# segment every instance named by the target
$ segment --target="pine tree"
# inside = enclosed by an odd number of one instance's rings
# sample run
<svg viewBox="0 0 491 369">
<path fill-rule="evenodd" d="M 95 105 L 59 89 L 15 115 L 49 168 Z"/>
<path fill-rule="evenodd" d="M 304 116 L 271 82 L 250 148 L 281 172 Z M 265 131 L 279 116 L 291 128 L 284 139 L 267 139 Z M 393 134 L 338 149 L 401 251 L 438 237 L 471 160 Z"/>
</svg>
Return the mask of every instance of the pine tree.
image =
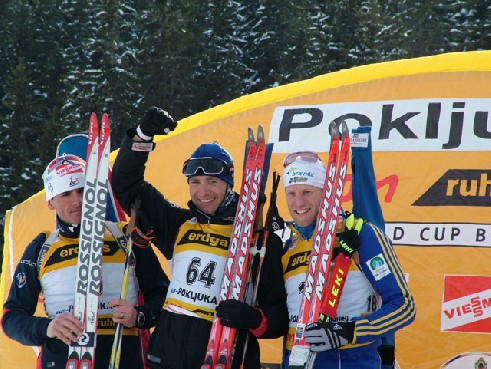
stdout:
<svg viewBox="0 0 491 369">
<path fill-rule="evenodd" d="M 241 4 L 234 1 L 221 0 L 210 3 L 203 9 L 202 32 L 200 39 L 201 46 L 206 52 L 199 56 L 193 77 L 199 87 L 199 99 L 203 107 L 215 106 L 242 95 L 243 78 L 247 75 L 248 69 L 244 62 L 244 54 L 246 50 L 241 33 Z M 216 84 L 221 86 L 219 93 L 215 90 Z"/>
<path fill-rule="evenodd" d="M 198 62 L 201 55 L 207 52 L 200 40 L 202 32 L 200 26 L 204 15 L 202 2 L 197 2 L 186 0 L 167 0 L 169 1 L 151 3 L 141 15 L 137 25 L 141 35 L 141 39 L 136 57 L 138 62 L 137 68 L 138 78 L 141 84 L 141 93 L 143 97 L 139 104 L 140 116 L 150 106 L 159 106 L 170 111 L 175 119 L 179 119 L 210 107 L 202 105 L 201 91 L 203 87 L 195 77 L 195 72 L 198 67 Z"/>
<path fill-rule="evenodd" d="M 33 78 L 33 73 L 21 58 L 16 67 L 8 77 L 6 87 L 9 92 L 4 98 L 3 102 L 5 106 L 11 113 L 6 117 L 2 131 L 2 150 L 0 156 L 2 184 L 0 195 L 3 209 L 11 207 L 24 200 L 42 188 L 41 176 L 43 167 L 37 151 L 38 147 L 37 143 L 41 121 L 38 114 L 41 108 L 43 101 L 37 94 L 32 82 Z"/>
<path fill-rule="evenodd" d="M 290 33 L 294 27 L 291 27 L 289 20 L 291 13 L 289 14 L 291 1 L 275 0 L 253 0 L 246 3 L 243 10 L 245 26 L 242 37 L 246 40 L 246 63 L 248 67 L 254 73 L 246 81 L 247 83 L 245 93 L 250 93 L 259 91 L 282 84 L 288 79 L 288 74 L 285 79 L 284 59 L 288 55 Z M 249 29 L 249 35 L 246 34 Z"/>
</svg>

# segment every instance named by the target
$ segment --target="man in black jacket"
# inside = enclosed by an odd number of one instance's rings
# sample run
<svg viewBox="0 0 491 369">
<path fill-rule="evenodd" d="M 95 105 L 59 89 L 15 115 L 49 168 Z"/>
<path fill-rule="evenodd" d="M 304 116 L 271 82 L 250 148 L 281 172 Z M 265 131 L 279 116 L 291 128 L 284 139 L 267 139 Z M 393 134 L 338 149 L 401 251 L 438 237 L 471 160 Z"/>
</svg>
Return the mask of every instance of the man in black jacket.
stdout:
<svg viewBox="0 0 491 369">
<path fill-rule="evenodd" d="M 178 126 L 170 115 L 161 109 L 152 106 L 146 113 L 137 128 L 128 130 L 115 162 L 112 175 L 114 193 L 127 213 L 136 199 L 141 199 L 140 212 L 150 225 L 133 238 L 146 239 L 152 237 L 155 245 L 171 263 L 172 275 L 169 289 L 160 318 L 152 335 L 146 361 L 153 368 L 180 369 L 198 369 L 203 363 L 215 310 L 223 325 L 240 329 L 240 338 L 244 338 L 244 334 L 249 334 L 248 346 L 244 363 L 245 368 L 259 368 L 261 363 L 257 338 L 273 338 L 285 334 L 288 323 L 288 315 L 286 307 L 286 294 L 282 280 L 281 252 L 282 242 L 275 234 L 269 237 L 258 291 L 257 306 L 253 307 L 235 300 L 223 300 L 217 307 L 217 303 L 239 196 L 233 190 L 234 176 L 232 159 L 227 151 L 216 143 L 200 145 L 184 164 L 183 173 L 187 178 L 191 199 L 188 203 L 189 209 L 180 208 L 170 202 L 155 188 L 143 179 L 149 152 L 153 149 L 152 136 L 166 134 Z M 240 352 L 235 356 L 232 367 L 238 367 L 242 359 Z"/>
</svg>

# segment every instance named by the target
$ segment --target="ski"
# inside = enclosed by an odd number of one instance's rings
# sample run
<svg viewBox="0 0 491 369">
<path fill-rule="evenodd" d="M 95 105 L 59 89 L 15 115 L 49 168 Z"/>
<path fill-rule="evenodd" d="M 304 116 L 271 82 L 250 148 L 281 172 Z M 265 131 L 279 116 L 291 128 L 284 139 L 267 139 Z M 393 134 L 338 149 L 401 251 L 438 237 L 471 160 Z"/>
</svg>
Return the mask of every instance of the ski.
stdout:
<svg viewBox="0 0 491 369">
<path fill-rule="evenodd" d="M 135 225 L 136 219 L 136 208 L 139 207 L 140 199 L 135 200 L 136 204 L 132 208 L 130 221 L 127 226 L 126 236 L 121 236 L 126 246 L 124 251 L 126 255 L 125 265 L 120 296 L 121 299 L 126 299 L 127 297 L 130 266 L 135 263 L 134 255 L 132 252 L 132 242 L 129 233 Z M 121 352 L 121 346 L 123 335 L 124 325 L 120 323 L 117 323 L 113 343 L 111 351 L 111 355 L 108 369 L 118 369 L 120 364 Z"/>
<path fill-rule="evenodd" d="M 234 299 L 244 302 L 244 296 L 247 284 L 245 280 L 248 270 L 248 265 L 251 259 L 250 251 L 253 235 L 255 220 L 260 201 L 262 180 L 264 173 L 265 160 L 267 153 L 263 129 L 259 125 L 257 135 L 257 141 L 255 141 L 252 129 L 248 129 L 248 139 L 246 143 L 246 156 L 237 210 L 232 230 L 226 264 L 221 286 L 218 302 L 227 299 Z M 227 369 L 231 367 L 237 330 L 233 328 L 222 326 L 216 316 L 212 324 L 206 355 L 201 369 Z"/>
<path fill-rule="evenodd" d="M 246 208 L 238 208 L 236 218 L 240 218 L 242 228 L 240 233 L 233 233 L 229 250 L 229 257 L 234 258 L 232 277 L 232 285 L 228 289 L 227 299 L 234 299 L 240 301 L 244 301 L 244 296 L 246 292 L 247 283 L 246 278 L 251 257 L 250 249 L 253 238 L 253 234 L 256 221 L 256 216 L 260 201 L 261 193 L 262 178 L 264 171 L 264 164 L 266 153 L 266 147 L 263 129 L 259 125 L 257 136 L 257 141 L 255 145 L 252 130 L 249 128 L 249 141 L 253 140 L 251 146 L 256 151 L 254 159 L 252 163 L 247 162 L 245 168 L 243 186 L 240 190 L 248 197 L 245 201 Z M 223 327 L 220 342 L 218 349 L 218 356 L 214 369 L 230 369 L 234 351 L 235 338 L 238 331 L 234 328 L 228 327 Z M 234 247 L 234 242 L 237 247 Z"/>
<path fill-rule="evenodd" d="M 222 281 L 218 303 L 227 297 L 227 290 L 231 283 L 231 276 L 234 263 L 233 253 L 231 251 L 233 245 L 237 250 L 237 237 L 233 241 L 234 235 L 240 234 L 243 223 L 243 219 L 236 216 L 234 220 L 233 228 L 225 270 Z M 210 337 L 208 342 L 206 355 L 201 369 L 213 369 L 216 362 L 219 344 L 223 327 L 220 323 L 218 318 L 215 315 L 210 332 Z M 244 174 L 246 171 L 247 163 L 252 163 L 256 153 L 256 144 L 254 141 L 253 133 L 249 128 L 248 133 L 248 139 L 246 142 L 246 150 L 244 168 Z M 247 204 L 247 197 L 248 193 L 245 192 L 246 184 L 246 176 L 243 175 L 237 208 L 237 215 L 240 208 L 246 208 Z"/>
<path fill-rule="evenodd" d="M 293 347 L 290 355 L 288 368 L 292 369 L 312 367 L 315 355 L 311 354 L 309 346 L 305 341 L 303 334 L 306 326 L 320 318 L 321 307 L 326 290 L 326 281 L 331 263 L 333 247 L 335 241 L 337 224 L 341 208 L 341 203 L 340 199 L 343 191 L 348 165 L 350 148 L 349 133 L 346 125 L 343 121 L 341 151 L 340 146 L 339 130 L 334 123 L 330 128 L 332 137 L 322 201 L 319 210 L 313 245 L 310 257 L 302 301 L 300 306 Z"/>
<path fill-rule="evenodd" d="M 261 275 L 261 271 L 266 251 L 267 241 L 270 234 L 276 230 L 284 229 L 284 220 L 279 216 L 279 212 L 276 205 L 276 193 L 280 180 L 280 176 L 274 171 L 273 178 L 272 190 L 270 194 L 270 204 L 267 212 L 264 226 L 254 232 L 254 236 L 252 245 L 250 249 L 251 255 L 251 261 L 249 265 L 249 270 L 247 274 L 247 289 L 244 295 L 244 302 L 254 307 L 257 306 L 257 296 Z M 262 193 L 264 193 L 269 169 L 266 167 L 266 163 L 269 163 L 273 148 L 272 143 L 266 145 L 268 150 L 265 165 Z M 243 347 L 242 358 L 242 363 L 245 361 L 249 339 L 251 335 L 248 331 Z M 258 212 L 262 212 L 263 204 L 259 207 Z M 260 223 L 262 226 L 262 215 Z M 256 218 L 259 218 L 259 213 Z"/>
<path fill-rule="evenodd" d="M 56 151 L 56 157 L 60 156 L 64 154 L 72 154 L 79 157 L 85 161 L 87 160 L 88 142 L 88 134 L 73 134 L 65 137 L 59 142 Z M 116 199 L 111 187 L 111 169 L 109 169 L 109 184 L 106 209 L 106 221 L 118 222 L 126 220 L 126 216 L 123 209 Z"/>
<path fill-rule="evenodd" d="M 72 343 L 69 347 L 68 359 L 66 369 L 93 369 L 95 360 L 96 335 L 99 298 L 102 274 L 102 254 L 107 197 L 110 144 L 110 124 L 107 114 L 103 115 L 100 128 L 96 114 L 92 112 L 89 126 L 85 185 L 82 206 L 82 217 L 79 241 L 79 248 L 75 286 L 74 314 L 83 324 L 83 334 L 76 343 Z"/>
</svg>

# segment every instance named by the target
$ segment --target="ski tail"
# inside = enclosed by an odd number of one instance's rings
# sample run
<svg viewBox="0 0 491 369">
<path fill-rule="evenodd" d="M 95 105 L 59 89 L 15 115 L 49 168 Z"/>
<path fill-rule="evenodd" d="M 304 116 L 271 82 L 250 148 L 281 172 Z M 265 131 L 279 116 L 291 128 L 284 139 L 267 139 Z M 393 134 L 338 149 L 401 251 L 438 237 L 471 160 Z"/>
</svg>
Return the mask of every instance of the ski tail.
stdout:
<svg viewBox="0 0 491 369">
<path fill-rule="evenodd" d="M 344 287 L 351 263 L 351 258 L 340 252 L 335 258 L 331 276 L 327 285 L 323 298 L 320 311 L 319 321 L 325 323 L 329 322 L 337 316 L 337 310 L 342 293 Z M 307 361 L 304 367 L 305 369 L 309 369 L 313 368 L 316 356 L 316 352 L 310 351 Z"/>
<path fill-rule="evenodd" d="M 244 302 L 245 302 L 252 306 L 256 306 L 257 288 L 258 284 L 257 280 L 259 276 L 262 263 L 265 253 L 267 234 L 264 238 L 265 230 L 263 223 L 263 210 L 266 199 L 265 193 L 266 185 L 269 173 L 269 168 L 274 145 L 271 143 L 265 144 L 264 159 L 259 159 L 263 161 L 263 173 L 259 190 L 259 200 L 255 217 L 254 227 L 252 239 L 250 242 L 250 260 L 244 280 L 245 282 L 245 289 L 242 297 Z M 258 134 L 258 142 L 264 140 L 264 134 L 260 126 Z M 246 338 L 246 346 L 248 340 Z"/>
<path fill-rule="evenodd" d="M 324 194 L 319 211 L 306 280 L 304 294 L 301 302 L 294 343 L 289 362 L 289 368 L 311 368 L 316 355 L 311 353 L 303 335 L 305 329 L 307 325 L 319 319 L 322 304 L 327 285 L 325 276 L 327 276 L 331 265 L 332 253 L 336 235 L 336 227 L 341 210 L 341 199 L 347 171 L 350 148 L 349 143 L 349 133 L 345 122 L 342 123 L 343 137 L 340 150 L 340 144 L 339 131 L 336 124 L 330 125 L 332 139 L 324 187 Z"/>
<path fill-rule="evenodd" d="M 264 166 L 266 154 L 266 147 L 263 128 L 259 125 L 257 135 L 257 142 L 254 138 L 253 130 L 249 128 L 245 151 L 246 151 L 242 181 L 237 209 L 232 231 L 226 265 L 220 291 L 218 302 L 227 299 L 235 299 L 243 302 L 247 284 L 245 281 L 251 257 L 249 250 L 251 246 L 257 213 L 260 205 L 260 190 L 264 173 Z M 234 346 L 237 330 L 229 327 L 225 327 L 220 324 L 219 319 L 215 316 L 211 330 L 204 362 L 200 369 L 230 369 L 234 353 Z"/>
<path fill-rule="evenodd" d="M 327 322 L 333 319 L 337 316 L 337 311 L 351 263 L 351 258 L 340 252 L 335 259 L 330 278 L 326 287 L 323 292 L 319 318 L 319 322 Z M 348 130 L 345 123 L 343 125 L 343 140 L 340 159 L 339 170 L 336 192 L 342 194 L 349 160 L 350 144 Z M 313 368 L 314 363 L 316 356 L 316 352 L 310 352 L 307 361 L 305 365 L 305 369 L 309 369 Z"/>
<path fill-rule="evenodd" d="M 340 252 L 336 257 L 329 282 L 324 287 L 320 309 L 319 320 L 323 320 L 329 318 L 335 318 L 337 313 L 337 309 L 341 295 L 351 263 L 351 258 Z M 347 170 L 349 163 L 350 144 L 348 131 L 345 122 L 343 125 L 343 139 L 339 167 L 337 176 L 336 191 L 337 195 L 332 206 L 332 214 L 336 213 L 338 219 L 341 209 L 341 203 L 340 199 L 343 193 Z M 335 240 L 336 234 L 334 231 L 333 240 Z"/>
<path fill-rule="evenodd" d="M 244 301 L 250 305 L 255 307 L 257 304 L 257 296 L 259 285 L 261 278 L 261 272 L 266 250 L 268 237 L 270 233 L 275 231 L 276 227 L 279 227 L 279 222 L 283 228 L 284 222 L 280 216 L 276 204 L 276 195 L 277 189 L 281 176 L 274 172 L 272 190 L 270 196 L 270 204 L 268 209 L 265 223 L 262 229 L 255 231 L 253 242 L 251 248 L 251 256 L 250 271 L 247 278 L 248 283 L 248 287 L 251 291 L 247 290 L 244 296 Z M 247 352 L 250 336 L 250 332 L 248 332 L 243 346 L 241 369 L 243 367 Z M 269 163 L 271 157 L 270 153 L 266 160 Z M 264 175 L 268 175 L 266 171 Z M 272 152 L 272 145 L 271 147 L 271 154 Z"/>
<path fill-rule="evenodd" d="M 246 192 L 247 186 L 247 179 L 245 174 L 247 170 L 247 165 L 253 161 L 256 154 L 256 144 L 254 140 L 254 135 L 252 129 L 248 128 L 248 138 L 245 147 L 245 157 L 242 180 L 237 209 L 237 213 L 234 220 L 225 269 L 221 285 L 218 303 L 228 298 L 228 291 L 232 282 L 233 272 L 236 260 L 235 255 L 240 243 L 240 235 L 244 226 L 243 215 L 238 216 L 239 212 L 245 213 L 247 205 L 248 192 Z M 215 315 L 210 332 L 210 336 L 207 347 L 207 351 L 201 369 L 213 369 L 217 361 L 218 351 L 218 347 L 222 337 L 222 332 L 224 328 L 217 317 Z"/>
<path fill-rule="evenodd" d="M 89 340 L 86 323 L 86 294 L 87 278 L 82 272 L 83 268 L 88 266 L 88 261 L 90 258 L 90 235 L 81 234 L 79 238 L 79 248 L 77 266 L 77 273 L 75 279 L 75 290 L 74 315 L 82 322 L 84 331 L 78 343 L 72 343 L 69 348 L 68 360 L 66 366 L 67 369 L 78 369 L 81 359 L 83 353 L 82 348 Z M 86 163 L 85 186 L 88 183 L 95 183 L 97 176 L 98 149 L 99 129 L 99 125 L 96 114 L 91 113 L 88 131 L 88 141 L 86 159 Z M 85 192 L 82 205 L 81 233 L 83 229 L 91 229 L 92 222 L 91 207 L 86 198 Z"/>
<path fill-rule="evenodd" d="M 66 364 L 66 369 L 78 369 L 79 364 L 80 360 L 80 356 L 78 352 L 73 351 L 69 356 L 69 357 Z"/>
<path fill-rule="evenodd" d="M 327 216 L 330 205 L 331 198 L 334 194 L 333 190 L 339 155 L 339 133 L 337 129 L 331 129 L 331 144 L 323 192 L 323 196 L 317 219 L 317 225 L 313 236 L 314 241 L 309 261 L 306 277 L 304 291 L 300 305 L 298 319 L 295 332 L 294 342 L 289 360 L 289 368 L 302 368 L 306 362 L 309 352 L 309 347 L 303 336 L 305 328 L 311 317 L 311 308 L 315 297 L 313 293 L 314 289 L 315 279 L 318 273 L 318 259 L 320 254 L 327 222 Z"/>
<path fill-rule="evenodd" d="M 92 199 L 92 209 L 93 213 L 92 224 L 91 253 L 90 255 L 89 266 L 90 275 L 86 293 L 87 297 L 86 304 L 86 330 L 94 336 L 93 344 L 87 347 L 87 352 L 83 355 L 80 365 L 82 369 L 94 367 L 95 358 L 96 336 L 98 318 L 99 299 L 102 283 L 102 262 L 105 226 L 105 219 L 107 199 L 108 185 L 109 156 L 110 152 L 110 131 L 109 120 L 107 114 L 103 114 L 99 134 L 98 155 L 96 185 L 93 193 L 91 195 L 91 188 L 84 187 L 84 197 L 89 203 Z"/>
<path fill-rule="evenodd" d="M 95 353 L 98 309 L 102 272 L 102 254 L 107 197 L 110 141 L 110 129 L 109 120 L 106 113 L 102 118 L 102 123 L 100 127 L 96 114 L 92 112 L 89 124 L 85 182 L 82 204 L 82 215 L 76 278 L 75 279 L 75 287 L 74 316 L 82 322 L 84 331 L 78 342 L 70 344 L 66 369 L 92 369 L 95 361 Z"/>
<path fill-rule="evenodd" d="M 234 299 L 243 302 L 247 284 L 245 280 L 251 257 L 250 251 L 259 203 L 261 195 L 260 192 L 262 181 L 266 151 L 264 132 L 262 126 L 258 126 L 257 141 L 251 147 L 256 147 L 256 152 L 253 160 L 247 162 L 245 169 L 245 184 L 243 189 L 247 196 L 245 200 L 246 205 L 244 209 L 238 209 L 237 216 L 243 218 L 242 223 L 242 230 L 238 235 L 239 241 L 236 245 L 240 246 L 234 251 L 234 244 L 230 249 L 234 255 L 234 268 L 232 274 L 232 281 L 231 285 L 228 289 L 228 299 Z M 218 350 L 218 355 L 216 369 L 230 369 L 235 350 L 234 349 L 237 329 L 229 327 L 224 327 Z"/>
<path fill-rule="evenodd" d="M 319 311 L 315 313 L 314 320 L 325 321 L 329 321 L 337 316 L 337 310 L 346 279 L 352 260 L 341 253 L 335 259 L 330 278 L 327 284 L 323 284 Z M 337 224 L 341 210 L 341 197 L 343 192 L 349 160 L 350 148 L 350 140 L 347 125 L 343 121 L 342 130 L 342 136 L 343 138 L 336 176 L 335 197 L 331 205 L 330 220 L 331 224 Z M 306 369 L 312 369 L 316 358 L 316 352 L 310 351 L 307 361 L 304 367 Z M 332 244 L 334 245 L 336 234 L 336 229 L 329 229 L 329 234 L 332 234 Z M 331 264 L 331 258 L 328 259 L 328 269 Z"/>
</svg>

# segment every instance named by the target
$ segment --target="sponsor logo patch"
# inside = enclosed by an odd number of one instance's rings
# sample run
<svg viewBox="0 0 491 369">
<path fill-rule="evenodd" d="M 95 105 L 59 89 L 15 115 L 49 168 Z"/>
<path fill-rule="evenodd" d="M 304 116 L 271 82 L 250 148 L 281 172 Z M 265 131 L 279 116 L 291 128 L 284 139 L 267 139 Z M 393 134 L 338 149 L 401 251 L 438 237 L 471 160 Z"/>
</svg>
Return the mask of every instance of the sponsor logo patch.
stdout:
<svg viewBox="0 0 491 369">
<path fill-rule="evenodd" d="M 228 250 L 229 243 L 230 239 L 227 237 L 217 234 L 207 233 L 193 230 L 189 230 L 179 241 L 177 245 L 192 243 L 196 243 L 209 246 L 217 247 L 224 250 Z"/>
<path fill-rule="evenodd" d="M 382 254 L 381 253 L 366 262 L 367 265 L 376 281 L 380 280 L 381 279 L 390 274 L 390 269 L 389 269 L 386 261 Z"/>
<path fill-rule="evenodd" d="M 15 276 L 15 278 L 16 284 L 18 288 L 22 288 L 26 283 L 26 277 L 25 273 L 21 272 Z"/>
</svg>

